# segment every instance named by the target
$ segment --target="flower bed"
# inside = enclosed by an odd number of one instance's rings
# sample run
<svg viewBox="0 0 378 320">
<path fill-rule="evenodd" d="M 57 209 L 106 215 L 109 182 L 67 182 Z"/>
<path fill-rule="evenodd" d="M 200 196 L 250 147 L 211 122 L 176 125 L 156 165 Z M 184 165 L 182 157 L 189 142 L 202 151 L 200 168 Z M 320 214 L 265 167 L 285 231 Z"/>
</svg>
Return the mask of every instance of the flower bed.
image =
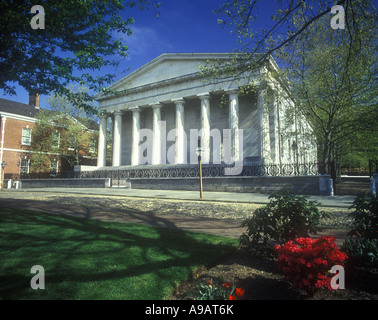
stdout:
<svg viewBox="0 0 378 320">
<path fill-rule="evenodd" d="M 286 242 L 283 246 L 277 245 L 276 249 L 279 255 L 278 260 L 278 267 L 285 276 L 285 280 L 289 282 L 295 287 L 304 290 L 308 293 L 313 293 L 316 289 L 323 288 L 332 289 L 330 283 L 331 279 L 334 275 L 328 271 L 335 265 L 343 265 L 344 261 L 348 258 L 346 254 L 340 251 L 335 243 L 335 237 L 322 237 L 317 239 L 305 238 L 298 238 L 293 241 Z"/>
</svg>

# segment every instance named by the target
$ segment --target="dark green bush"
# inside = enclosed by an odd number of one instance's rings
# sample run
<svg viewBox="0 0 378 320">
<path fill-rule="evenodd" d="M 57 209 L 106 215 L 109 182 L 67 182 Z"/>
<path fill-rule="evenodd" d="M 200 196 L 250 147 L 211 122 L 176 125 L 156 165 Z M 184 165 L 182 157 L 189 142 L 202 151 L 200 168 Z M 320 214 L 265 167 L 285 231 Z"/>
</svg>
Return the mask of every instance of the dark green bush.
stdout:
<svg viewBox="0 0 378 320">
<path fill-rule="evenodd" d="M 247 227 L 247 232 L 240 237 L 240 244 L 250 249 L 258 249 L 271 247 L 272 243 L 279 244 L 283 244 L 298 237 L 308 237 L 310 232 L 315 234 L 319 230 L 317 227 L 321 218 L 325 216 L 325 212 L 319 211 L 318 206 L 320 204 L 315 201 L 307 201 L 306 197 L 302 196 L 298 196 L 288 191 L 285 191 L 279 194 L 273 194 L 269 197 L 270 201 L 268 204 L 255 210 L 250 218 L 246 219 L 242 224 L 243 227 Z"/>
<path fill-rule="evenodd" d="M 348 238 L 344 243 L 342 248 L 348 255 L 352 259 L 359 263 L 374 262 L 378 262 L 378 196 L 367 192 L 357 197 L 350 209 L 355 209 L 349 214 L 353 218 L 352 227 L 348 234 Z"/>
</svg>

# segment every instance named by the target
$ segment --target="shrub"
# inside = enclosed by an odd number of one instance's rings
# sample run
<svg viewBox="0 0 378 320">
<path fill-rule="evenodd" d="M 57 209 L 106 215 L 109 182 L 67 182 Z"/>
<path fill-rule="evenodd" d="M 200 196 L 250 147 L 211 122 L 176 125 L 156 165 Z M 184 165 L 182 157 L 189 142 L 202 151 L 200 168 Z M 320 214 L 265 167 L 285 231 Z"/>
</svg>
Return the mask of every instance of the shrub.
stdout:
<svg viewBox="0 0 378 320">
<path fill-rule="evenodd" d="M 359 263 L 374 262 L 378 262 L 378 196 L 367 192 L 357 197 L 350 209 L 355 209 L 349 214 L 354 220 L 352 223 L 352 228 L 348 234 L 348 238 L 343 245 L 343 250 L 354 260 Z"/>
<path fill-rule="evenodd" d="M 340 251 L 337 247 L 334 241 L 335 237 L 322 237 L 318 239 L 304 238 L 298 238 L 293 241 L 289 241 L 282 246 L 278 245 L 275 247 L 279 255 L 277 263 L 280 270 L 285 276 L 285 280 L 289 282 L 295 287 L 304 290 L 308 293 L 312 293 L 319 288 L 324 288 L 331 289 L 330 282 L 333 275 L 328 271 L 335 265 L 343 265 L 344 261 L 348 258 L 346 254 Z"/>
<path fill-rule="evenodd" d="M 240 297 L 244 295 L 244 291 L 242 288 L 238 288 L 230 283 L 223 283 L 221 286 L 213 282 L 213 279 L 209 280 L 207 286 L 201 283 L 200 286 L 201 287 L 199 300 L 237 300 L 237 297 Z"/>
<path fill-rule="evenodd" d="M 269 197 L 270 201 L 268 204 L 254 211 L 252 216 L 243 222 L 242 226 L 247 227 L 247 232 L 240 237 L 240 244 L 251 249 L 267 248 L 271 242 L 281 244 L 299 237 L 308 237 L 310 232 L 315 234 L 318 230 L 317 226 L 321 218 L 325 216 L 325 213 L 318 210 L 316 201 L 309 201 L 303 196 L 297 196 L 288 191 L 278 194 L 274 194 Z"/>
</svg>

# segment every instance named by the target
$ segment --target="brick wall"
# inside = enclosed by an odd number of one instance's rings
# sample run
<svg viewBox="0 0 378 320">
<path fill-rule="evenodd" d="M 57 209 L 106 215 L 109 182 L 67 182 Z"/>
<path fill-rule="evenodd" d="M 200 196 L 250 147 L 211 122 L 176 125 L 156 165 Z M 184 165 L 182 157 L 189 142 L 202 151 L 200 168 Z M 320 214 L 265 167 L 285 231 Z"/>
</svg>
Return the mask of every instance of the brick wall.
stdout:
<svg viewBox="0 0 378 320">
<path fill-rule="evenodd" d="M 33 153 L 30 146 L 22 145 L 22 129 L 25 128 L 35 129 L 36 124 L 33 120 L 27 121 L 28 120 L 14 119 L 7 116 L 5 123 L 5 129 L 2 161 L 5 161 L 7 164 L 4 171 L 5 175 L 14 174 L 20 174 L 20 163 L 21 159 L 31 159 Z M 58 161 L 59 171 L 67 171 L 72 169 L 66 158 L 53 154 L 49 158 Z M 89 159 L 85 159 L 83 163 L 90 165 L 95 165 L 96 161 Z M 0 142 L 2 138 L 2 126 L 4 122 L 0 120 Z M 97 140 L 97 134 L 94 139 Z"/>
<path fill-rule="evenodd" d="M 10 118 L 6 118 L 5 125 L 5 129 L 3 151 L 3 156 L 2 160 L 6 162 L 5 173 L 19 173 L 20 169 L 20 159 L 29 153 L 22 151 L 29 151 L 31 147 L 27 146 L 23 146 L 21 143 L 22 139 L 22 128 L 29 128 L 34 129 L 35 123 L 28 121 L 14 119 Z M 5 123 L 1 120 L 1 126 Z M 4 128 L 0 128 L 0 132 L 2 132 Z M 14 149 L 12 151 L 6 149 Z M 2 138 L 0 135 L 0 142 Z"/>
</svg>

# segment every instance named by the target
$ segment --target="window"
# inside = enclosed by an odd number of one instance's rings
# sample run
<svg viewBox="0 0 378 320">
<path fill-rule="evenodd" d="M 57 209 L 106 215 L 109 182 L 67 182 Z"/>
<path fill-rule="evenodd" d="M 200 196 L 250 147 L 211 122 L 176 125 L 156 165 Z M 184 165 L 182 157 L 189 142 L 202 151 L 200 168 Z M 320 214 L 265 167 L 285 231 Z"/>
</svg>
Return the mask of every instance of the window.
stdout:
<svg viewBox="0 0 378 320">
<path fill-rule="evenodd" d="M 89 144 L 89 152 L 91 153 L 95 153 L 96 151 L 96 141 L 94 139 L 90 139 Z"/>
<path fill-rule="evenodd" d="M 23 145 L 30 146 L 31 144 L 31 137 L 32 129 L 26 128 L 22 128 L 22 140 L 21 144 Z"/>
<path fill-rule="evenodd" d="M 53 174 L 57 174 L 58 172 L 58 161 L 54 159 L 55 160 L 51 160 L 50 167 L 50 173 Z"/>
<path fill-rule="evenodd" d="M 74 136 L 70 136 L 68 139 L 68 149 L 70 150 L 74 150 L 76 146 L 76 138 Z"/>
<path fill-rule="evenodd" d="M 20 172 L 21 176 L 23 174 L 27 174 L 29 173 L 30 161 L 29 159 L 21 159 L 20 162 Z"/>
<path fill-rule="evenodd" d="M 57 149 L 59 148 L 60 142 L 60 135 L 58 131 L 57 131 L 52 134 L 52 148 Z"/>
</svg>

